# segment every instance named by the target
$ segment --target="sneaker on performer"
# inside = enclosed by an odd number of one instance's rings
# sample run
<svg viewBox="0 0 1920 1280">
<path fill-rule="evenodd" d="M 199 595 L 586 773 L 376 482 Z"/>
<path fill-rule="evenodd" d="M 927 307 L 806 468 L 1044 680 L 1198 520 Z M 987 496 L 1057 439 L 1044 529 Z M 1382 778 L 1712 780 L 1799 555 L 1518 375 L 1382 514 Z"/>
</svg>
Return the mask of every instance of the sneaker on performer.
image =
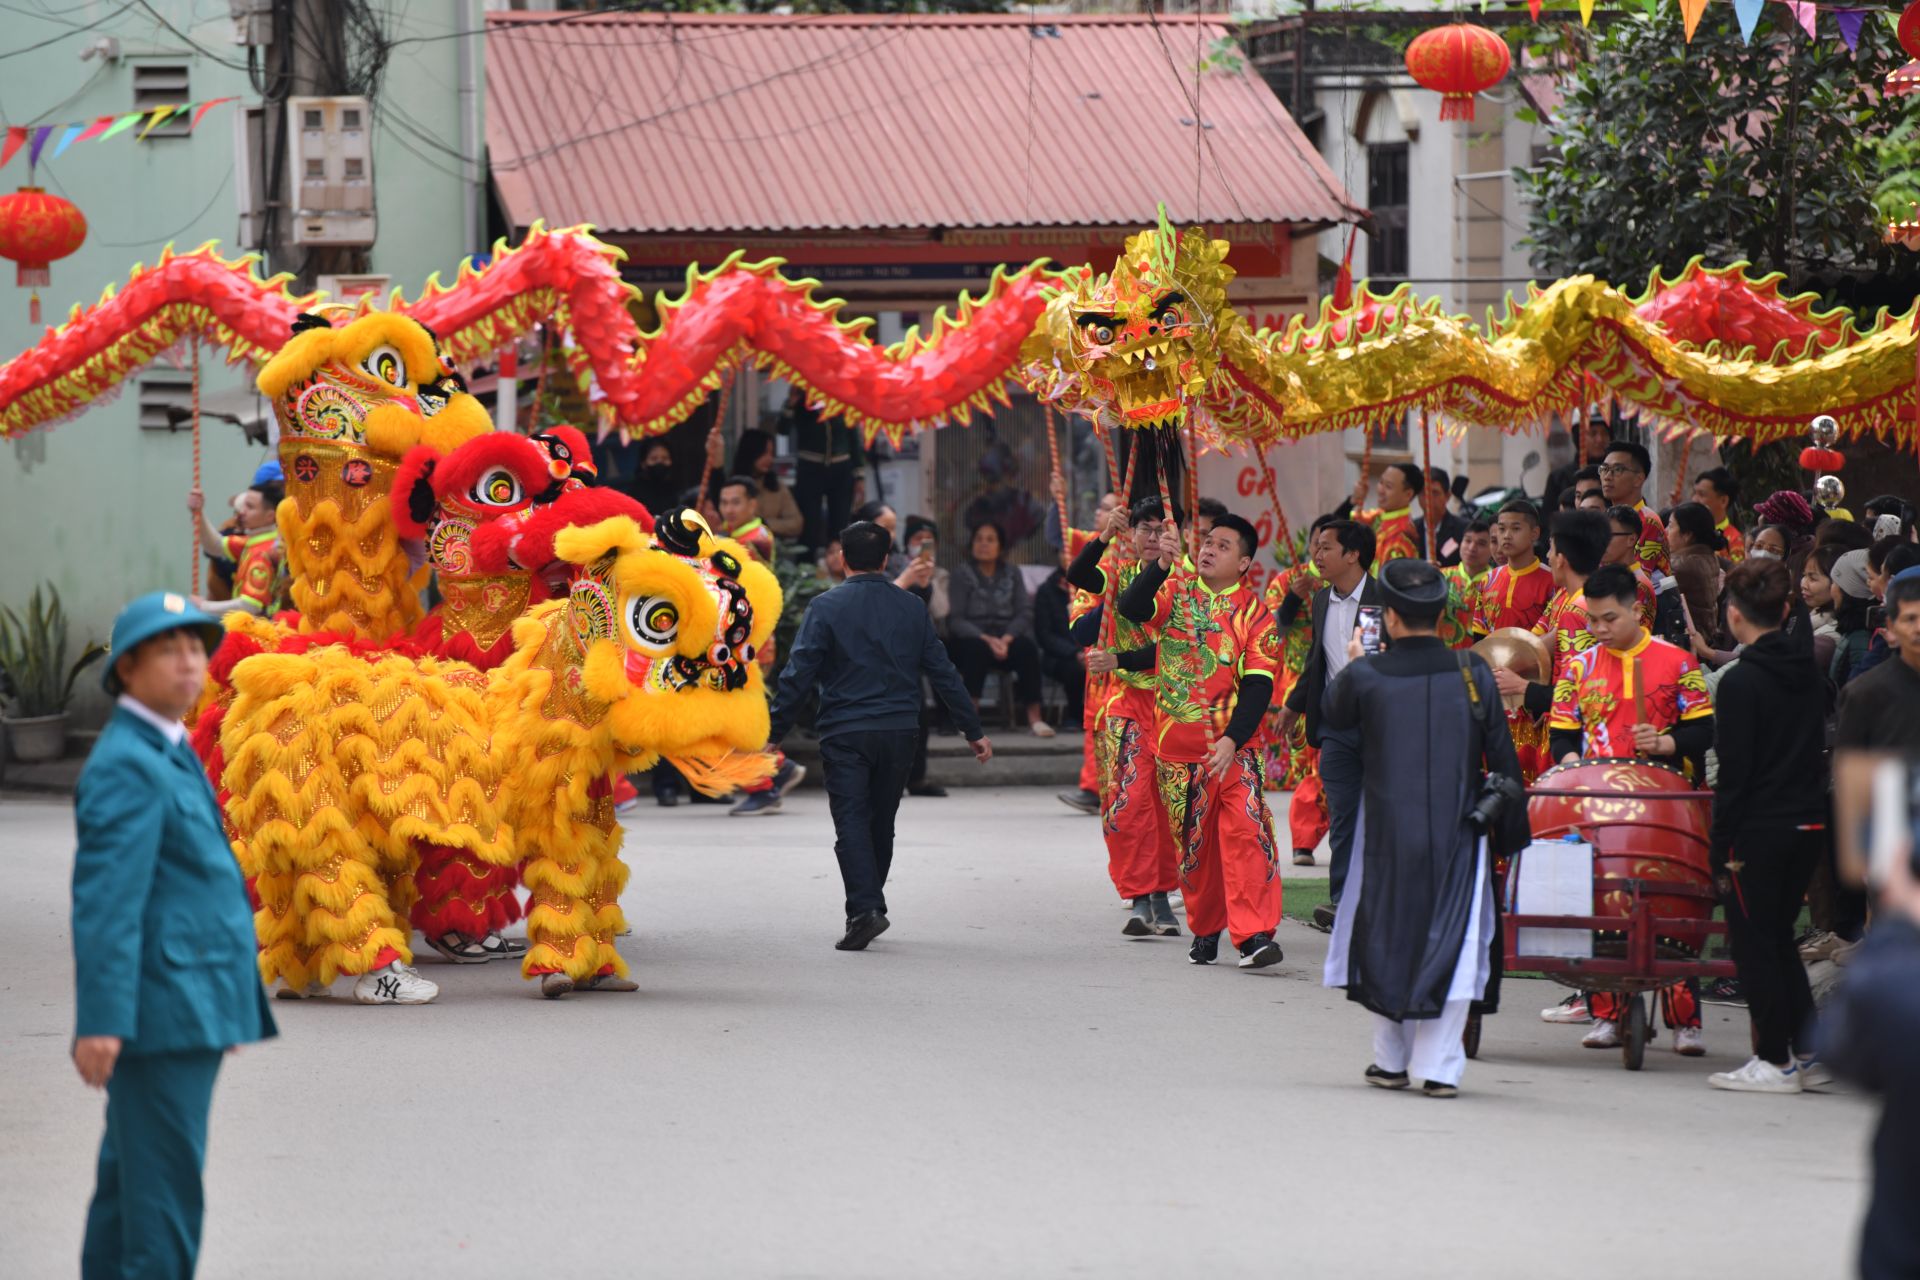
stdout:
<svg viewBox="0 0 1920 1280">
<path fill-rule="evenodd" d="M 1803 1081 L 1798 1073 L 1777 1066 L 1755 1056 L 1737 1070 L 1711 1074 L 1708 1079 L 1712 1088 L 1730 1091 L 1766 1093 L 1797 1093 L 1802 1091 Z"/>
<path fill-rule="evenodd" d="M 1151 895 L 1140 895 L 1133 899 L 1129 917 L 1123 927 L 1123 935 L 1130 937 L 1147 937 L 1153 935 L 1153 907 Z"/>
<path fill-rule="evenodd" d="M 1798 1079 L 1802 1090 L 1811 1090 L 1825 1088 L 1833 1083 L 1834 1077 L 1831 1071 L 1813 1055 L 1794 1055 L 1786 1069 L 1786 1073 Z"/>
<path fill-rule="evenodd" d="M 435 999 L 440 991 L 437 985 L 423 978 L 413 969 L 396 960 L 384 968 L 363 974 L 354 985 L 353 995 L 356 1002 L 364 1004 L 425 1004 Z"/>
<path fill-rule="evenodd" d="M 1610 1049 L 1619 1047 L 1620 1043 L 1617 1023 L 1611 1020 L 1596 1020 L 1582 1041 L 1583 1047 L 1594 1049 Z"/>
<path fill-rule="evenodd" d="M 1548 1023 L 1561 1024 L 1584 1024 L 1592 1021 L 1586 995 L 1577 992 L 1570 995 L 1559 1004 L 1541 1011 L 1541 1020 Z"/>
<path fill-rule="evenodd" d="M 781 797 L 777 786 L 773 789 L 752 793 L 730 809 L 729 816 L 761 816 L 781 812 Z"/>
<path fill-rule="evenodd" d="M 1294 866 L 1311 867 L 1316 865 L 1315 853 L 1310 849 L 1295 848 L 1292 857 Z"/>
<path fill-rule="evenodd" d="M 1176 937 L 1182 935 L 1174 910 L 1167 893 L 1162 892 L 1152 895 L 1152 931 L 1159 936 Z"/>
<path fill-rule="evenodd" d="M 1198 965 L 1212 965 L 1217 959 L 1220 934 L 1216 933 L 1202 935 L 1196 935 L 1189 951 L 1189 962 Z"/>
<path fill-rule="evenodd" d="M 801 784 L 808 775 L 808 771 L 805 766 L 799 765 L 790 760 L 784 760 L 773 776 L 773 793 L 778 797 L 783 797 Z"/>
<path fill-rule="evenodd" d="M 1704 1056 L 1706 1051 L 1701 1027 L 1682 1027 L 1675 1030 L 1673 1051 L 1681 1056 L 1694 1057 Z"/>
<path fill-rule="evenodd" d="M 1100 802 L 1098 794 L 1089 790 L 1081 789 L 1075 791 L 1058 793 L 1057 798 L 1064 804 L 1077 811 L 1090 816 L 1098 816 L 1100 812 Z"/>
<path fill-rule="evenodd" d="M 1270 932 L 1261 932 L 1250 936 L 1241 946 L 1238 967 L 1245 969 L 1264 968 L 1280 962 L 1283 958 L 1283 951 Z"/>
</svg>

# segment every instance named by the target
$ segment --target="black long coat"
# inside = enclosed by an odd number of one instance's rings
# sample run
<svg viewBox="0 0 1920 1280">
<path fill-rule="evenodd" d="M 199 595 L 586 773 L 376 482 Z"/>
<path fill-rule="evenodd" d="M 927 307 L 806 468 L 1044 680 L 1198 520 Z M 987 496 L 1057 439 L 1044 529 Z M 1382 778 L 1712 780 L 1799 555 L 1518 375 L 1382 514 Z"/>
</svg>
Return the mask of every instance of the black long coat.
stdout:
<svg viewBox="0 0 1920 1280">
<path fill-rule="evenodd" d="M 1476 879 L 1478 837 L 1467 821 L 1488 773 L 1498 772 L 1520 782 L 1520 770 L 1491 671 L 1481 658 L 1449 649 L 1433 637 L 1405 637 L 1380 656 L 1356 660 L 1327 688 L 1323 721 L 1328 728 L 1359 729 L 1364 767 L 1361 892 L 1353 910 L 1347 966 L 1349 999 L 1392 1019 L 1436 1018 L 1446 1001 L 1476 894 L 1484 892 L 1485 874 Z M 1494 834 L 1490 855 L 1525 829 L 1523 813 L 1507 815 L 1509 826 Z"/>
</svg>

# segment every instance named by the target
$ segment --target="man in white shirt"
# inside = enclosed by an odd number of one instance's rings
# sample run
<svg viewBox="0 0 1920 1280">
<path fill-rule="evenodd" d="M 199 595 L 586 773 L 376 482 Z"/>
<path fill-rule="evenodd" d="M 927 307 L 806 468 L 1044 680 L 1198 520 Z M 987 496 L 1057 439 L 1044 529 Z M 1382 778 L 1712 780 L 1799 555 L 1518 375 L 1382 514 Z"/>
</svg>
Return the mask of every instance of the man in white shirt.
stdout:
<svg viewBox="0 0 1920 1280">
<path fill-rule="evenodd" d="M 1324 526 L 1315 536 L 1311 554 L 1327 586 L 1315 594 L 1312 605 L 1313 639 L 1308 659 L 1285 704 L 1282 728 L 1289 733 L 1295 721 L 1304 717 L 1307 742 L 1320 750 L 1319 768 L 1328 808 L 1331 852 L 1330 901 L 1314 911 L 1314 924 L 1330 929 L 1347 874 L 1361 798 L 1362 774 L 1357 731 L 1324 731 L 1320 719 L 1326 686 L 1348 665 L 1347 643 L 1356 630 L 1361 607 L 1380 604 L 1377 582 L 1370 572 L 1376 547 L 1373 531 L 1361 522 L 1340 519 Z M 1284 616 L 1278 620 L 1284 628 L 1293 619 Z"/>
</svg>

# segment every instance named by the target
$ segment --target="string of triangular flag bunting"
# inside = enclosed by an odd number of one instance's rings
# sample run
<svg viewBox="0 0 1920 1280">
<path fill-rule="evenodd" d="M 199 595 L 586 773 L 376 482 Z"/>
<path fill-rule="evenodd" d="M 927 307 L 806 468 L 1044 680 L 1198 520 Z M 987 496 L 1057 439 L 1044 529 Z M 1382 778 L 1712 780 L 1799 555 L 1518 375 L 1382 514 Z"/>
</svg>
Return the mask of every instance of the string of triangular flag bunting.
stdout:
<svg viewBox="0 0 1920 1280">
<path fill-rule="evenodd" d="M 1816 17 L 1819 9 L 1826 8 L 1834 17 L 1842 40 L 1850 52 L 1857 52 L 1857 44 L 1866 14 L 1875 10 L 1818 5 L 1815 0 L 1778 0 L 1792 12 L 1796 21 L 1809 38 L 1817 38 Z M 1744 39 L 1750 43 L 1759 17 L 1768 0 L 1733 0 L 1738 23 Z M 1679 0 L 1687 39 L 1689 44 L 1710 0 Z M 1577 0 L 1582 27 L 1589 27 L 1595 8 L 1595 0 Z M 1527 0 L 1530 15 L 1536 23 L 1541 16 L 1544 0 Z"/>
<path fill-rule="evenodd" d="M 103 115 L 89 121 L 61 124 L 6 126 L 4 141 L 0 141 L 0 168 L 4 168 L 23 148 L 27 151 L 29 168 L 37 166 L 48 143 L 58 136 L 51 156 L 58 157 L 74 143 L 112 138 L 145 121 L 136 138 L 141 140 L 156 127 L 179 116 L 191 115 L 189 128 L 196 128 L 208 111 L 217 106 L 239 100 L 233 95 L 195 103 L 168 105 L 116 115 Z"/>
</svg>

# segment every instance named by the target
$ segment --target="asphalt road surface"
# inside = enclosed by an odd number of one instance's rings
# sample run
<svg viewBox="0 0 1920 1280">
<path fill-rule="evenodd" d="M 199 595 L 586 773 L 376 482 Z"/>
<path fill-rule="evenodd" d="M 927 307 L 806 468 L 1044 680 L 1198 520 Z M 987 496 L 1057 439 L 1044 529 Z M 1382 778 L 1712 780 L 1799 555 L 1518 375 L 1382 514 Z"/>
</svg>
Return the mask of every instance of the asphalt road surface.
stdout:
<svg viewBox="0 0 1920 1280">
<path fill-rule="evenodd" d="M 229 1060 L 215 1098 L 203 1278 L 608 1276 L 735 1277 L 1096 1276 L 1835 1277 L 1849 1274 L 1866 1185 L 1870 1105 L 1841 1093 L 1779 1097 L 1718 1094 L 1704 1078 L 1747 1057 L 1745 1011 L 1708 1005 L 1707 1060 L 1681 1060 L 1657 1039 L 1640 1074 L 1534 1015 L 1562 994 L 1548 983 L 1514 982 L 1456 1101 L 1368 1090 L 1368 1017 L 1317 982 L 1326 939 L 1297 923 L 1282 926 L 1285 963 L 1259 974 L 1187 965 L 1184 941 L 1123 939 L 1095 820 L 1073 814 L 1043 789 L 992 789 L 905 804 L 891 898 L 894 929 L 863 955 L 834 952 L 842 907 L 824 795 L 803 790 L 775 817 L 730 820 L 722 807 L 647 808 L 628 823 L 630 956 L 642 992 L 545 1001 L 507 965 L 420 967 L 444 986 L 438 1004 L 413 1008 L 277 1002 L 282 1038 Z M 103 1110 L 66 1061 L 72 1014 L 67 902 L 72 820 L 63 802 L 0 800 L 0 862 L 13 950 L 0 978 L 0 1274 L 25 1280 L 73 1275 Z"/>
</svg>

